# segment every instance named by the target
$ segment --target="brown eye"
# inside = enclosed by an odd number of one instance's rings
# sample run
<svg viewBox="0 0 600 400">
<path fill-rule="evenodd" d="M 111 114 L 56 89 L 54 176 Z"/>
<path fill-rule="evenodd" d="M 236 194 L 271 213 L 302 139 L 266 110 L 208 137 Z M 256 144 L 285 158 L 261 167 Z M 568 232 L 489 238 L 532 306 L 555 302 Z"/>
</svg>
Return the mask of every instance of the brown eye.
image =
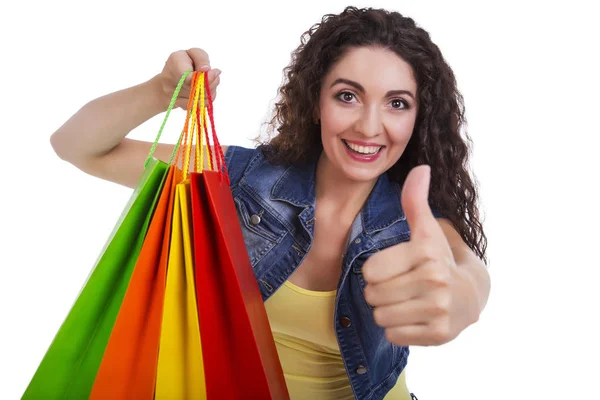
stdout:
<svg viewBox="0 0 600 400">
<path fill-rule="evenodd" d="M 391 101 L 392 108 L 399 109 L 408 108 L 406 102 L 400 99 L 395 99 Z"/>
<path fill-rule="evenodd" d="M 349 92 L 342 92 L 337 95 L 337 98 L 344 102 L 348 103 L 352 101 L 355 97 L 353 93 Z"/>
</svg>

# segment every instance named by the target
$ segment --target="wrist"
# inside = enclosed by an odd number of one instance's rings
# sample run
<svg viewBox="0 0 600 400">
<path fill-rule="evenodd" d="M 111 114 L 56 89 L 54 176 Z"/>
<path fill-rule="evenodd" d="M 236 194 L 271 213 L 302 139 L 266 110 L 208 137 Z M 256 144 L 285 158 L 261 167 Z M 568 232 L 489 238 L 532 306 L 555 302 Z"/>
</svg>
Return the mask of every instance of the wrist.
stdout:
<svg viewBox="0 0 600 400">
<path fill-rule="evenodd" d="M 463 303 L 461 309 L 464 317 L 468 326 L 478 321 L 480 315 L 483 309 L 481 297 L 476 279 L 472 275 L 471 271 L 465 268 L 459 267 L 455 270 L 457 275 L 459 284 L 459 297 Z"/>
<path fill-rule="evenodd" d="M 144 83 L 145 93 L 147 97 L 151 102 L 151 107 L 153 111 L 157 114 L 164 112 L 167 110 L 171 100 L 171 96 L 168 96 L 165 91 L 162 77 L 159 73 Z"/>
</svg>

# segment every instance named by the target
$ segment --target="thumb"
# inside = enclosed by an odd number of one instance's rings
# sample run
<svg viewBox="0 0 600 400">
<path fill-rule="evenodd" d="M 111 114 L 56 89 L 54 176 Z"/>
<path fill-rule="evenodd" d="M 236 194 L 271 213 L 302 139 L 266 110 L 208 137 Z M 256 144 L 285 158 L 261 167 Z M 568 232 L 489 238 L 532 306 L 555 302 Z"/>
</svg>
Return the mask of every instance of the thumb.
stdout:
<svg viewBox="0 0 600 400">
<path fill-rule="evenodd" d="M 430 237 L 438 226 L 428 202 L 431 168 L 429 165 L 421 165 L 412 169 L 409 173 L 404 183 L 401 196 L 401 203 L 413 238 L 421 238 Z"/>
</svg>

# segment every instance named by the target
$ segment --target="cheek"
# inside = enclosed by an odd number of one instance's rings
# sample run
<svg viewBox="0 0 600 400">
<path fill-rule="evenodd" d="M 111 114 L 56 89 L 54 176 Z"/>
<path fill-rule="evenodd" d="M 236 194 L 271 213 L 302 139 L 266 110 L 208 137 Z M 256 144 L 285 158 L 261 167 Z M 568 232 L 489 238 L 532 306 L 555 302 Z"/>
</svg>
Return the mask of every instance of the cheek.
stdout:
<svg viewBox="0 0 600 400">
<path fill-rule="evenodd" d="M 388 158 L 389 165 L 390 167 L 400 159 L 406 148 L 412 136 L 414 128 L 414 119 L 409 118 L 394 122 L 393 127 L 388 127 L 388 136 L 390 143 Z"/>
<path fill-rule="evenodd" d="M 349 114 L 342 109 L 333 101 L 325 101 L 321 103 L 320 114 L 322 135 L 325 137 L 335 136 L 349 129 L 352 124 L 352 120 Z"/>
<path fill-rule="evenodd" d="M 388 135 L 390 140 L 393 145 L 397 145 L 402 147 L 406 146 L 412 135 L 413 129 L 414 131 L 415 119 L 410 117 L 393 121 L 387 128 Z"/>
</svg>

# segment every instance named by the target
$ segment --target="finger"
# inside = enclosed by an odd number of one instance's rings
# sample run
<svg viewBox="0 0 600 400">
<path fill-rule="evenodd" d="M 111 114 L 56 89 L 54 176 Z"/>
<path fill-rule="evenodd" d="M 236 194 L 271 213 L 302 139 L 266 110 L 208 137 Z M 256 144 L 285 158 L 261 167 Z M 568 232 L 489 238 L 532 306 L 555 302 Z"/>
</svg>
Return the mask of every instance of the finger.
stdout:
<svg viewBox="0 0 600 400">
<path fill-rule="evenodd" d="M 205 72 L 210 70 L 210 60 L 208 54 L 203 50 L 199 48 L 192 48 L 187 51 L 187 55 L 191 58 L 193 65 L 193 69 L 196 71 L 203 71 Z"/>
<path fill-rule="evenodd" d="M 220 81 L 220 77 L 217 77 L 214 82 L 210 85 L 210 89 L 211 95 L 213 101 L 216 99 L 217 95 L 217 86 L 219 85 Z"/>
<path fill-rule="evenodd" d="M 379 307 L 399 303 L 416 298 L 427 290 L 429 286 L 428 282 L 421 280 L 418 271 L 414 270 L 405 274 L 386 281 L 374 284 L 368 284 L 364 290 L 364 296 L 367 303 L 374 307 Z"/>
<path fill-rule="evenodd" d="M 369 257 L 363 266 L 362 273 L 365 280 L 368 284 L 373 284 L 380 283 L 401 275 L 411 270 L 417 265 L 417 261 L 414 255 L 413 244 L 410 242 L 404 242 L 380 251 Z"/>
<path fill-rule="evenodd" d="M 398 346 L 412 346 L 416 345 L 423 346 L 441 345 L 453 339 L 456 335 L 451 333 L 450 326 L 447 321 L 440 320 L 432 324 L 419 324 L 386 328 L 385 333 L 386 339 L 390 342 Z"/>
<path fill-rule="evenodd" d="M 401 195 L 401 203 L 411 231 L 411 240 L 421 238 L 428 238 L 440 229 L 429 205 L 428 199 L 431 169 L 429 165 L 421 165 L 412 169 L 409 173 L 404 183 Z"/>
<path fill-rule="evenodd" d="M 215 69 L 208 72 L 209 80 L 209 84 L 211 88 L 211 90 L 216 87 L 216 85 L 212 85 L 216 82 L 217 86 L 220 81 L 218 79 L 221 73 L 221 71 L 217 69 Z M 186 78 L 186 82 L 182 85 L 182 92 L 186 92 L 188 95 L 191 89 L 192 78 L 191 74 Z M 191 80 L 190 81 L 189 84 L 187 83 L 187 79 Z"/>
<path fill-rule="evenodd" d="M 170 67 L 170 71 L 175 78 L 178 79 L 187 71 L 194 68 L 192 59 L 185 50 L 181 50 L 176 52 L 171 55 L 171 61 L 167 63 Z M 182 88 L 183 95 L 188 96 L 191 85 L 192 79 L 192 75 L 188 74 Z"/>
<path fill-rule="evenodd" d="M 184 84 L 179 94 L 178 99 L 175 106 L 185 109 L 189 106 L 188 105 L 189 97 L 191 89 L 191 81 L 190 85 Z M 209 80 L 210 78 L 210 73 L 213 72 L 213 78 L 214 76 L 213 82 L 210 86 L 211 96 L 214 102 L 217 93 L 216 88 L 220 82 L 220 78 L 219 76 L 221 72 L 219 69 L 209 71 Z M 206 96 L 204 101 L 208 102 L 208 96 Z"/>
<path fill-rule="evenodd" d="M 175 106 L 185 110 L 186 108 L 187 110 L 188 103 L 188 99 L 180 99 L 176 100 Z"/>
<path fill-rule="evenodd" d="M 385 334 L 386 338 L 389 342 L 399 346 L 413 346 L 417 345 L 424 346 L 429 345 L 428 333 L 429 327 L 425 324 L 418 325 L 413 325 L 385 328 Z"/>
<path fill-rule="evenodd" d="M 208 77 L 209 85 L 212 87 L 215 82 L 220 76 L 222 72 L 221 70 L 217 69 L 211 69 L 208 73 Z"/>
<path fill-rule="evenodd" d="M 373 307 L 379 307 L 411 300 L 422 297 L 430 298 L 434 302 L 436 306 L 443 309 L 448 307 L 449 300 L 444 291 L 449 287 L 451 276 L 447 270 L 439 268 L 438 264 L 434 261 L 430 261 L 419 265 L 420 266 L 402 275 L 386 281 L 374 284 L 368 284 L 364 289 L 364 295 L 365 301 Z"/>
<path fill-rule="evenodd" d="M 445 315 L 445 311 L 437 307 L 437 305 L 426 298 L 418 298 L 403 302 L 379 307 L 376 307 L 373 313 L 375 321 L 379 326 L 387 328 L 392 327 L 405 326 L 417 324 L 425 324 L 440 316 Z"/>
</svg>

